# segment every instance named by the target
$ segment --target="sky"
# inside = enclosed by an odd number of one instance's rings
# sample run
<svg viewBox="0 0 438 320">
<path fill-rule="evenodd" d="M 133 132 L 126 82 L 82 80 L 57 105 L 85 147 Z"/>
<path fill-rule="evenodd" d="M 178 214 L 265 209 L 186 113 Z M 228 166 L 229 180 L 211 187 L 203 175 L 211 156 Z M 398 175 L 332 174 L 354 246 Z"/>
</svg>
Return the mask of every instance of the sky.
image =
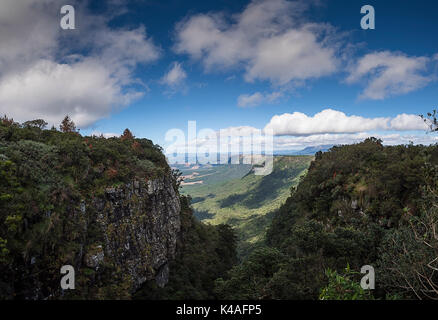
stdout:
<svg viewBox="0 0 438 320">
<path fill-rule="evenodd" d="M 385 144 L 438 143 L 437 135 L 427 134 L 425 125 L 419 117 L 438 106 L 438 18 L 438 2 L 428 0 L 388 0 L 382 1 L 360 0 L 313 0 L 309 1 L 263 0 L 170 1 L 156 0 L 108 1 L 64 0 L 2 0 L 0 6 L 0 112 L 20 122 L 43 117 L 50 125 L 58 125 L 66 114 L 70 116 L 84 135 L 101 134 L 108 137 L 120 135 L 126 127 L 136 136 L 147 138 L 165 147 L 173 142 L 166 140 L 166 133 L 175 128 L 188 135 L 188 121 L 196 121 L 196 130 L 209 129 L 212 133 L 223 129 L 241 135 L 260 130 L 275 134 L 274 148 L 278 150 L 298 150 L 309 146 L 358 142 L 370 136 L 381 138 Z M 61 6 L 71 4 L 75 10 L 75 30 L 60 28 Z M 361 7 L 369 4 L 375 9 L 375 29 L 361 29 Z"/>
</svg>

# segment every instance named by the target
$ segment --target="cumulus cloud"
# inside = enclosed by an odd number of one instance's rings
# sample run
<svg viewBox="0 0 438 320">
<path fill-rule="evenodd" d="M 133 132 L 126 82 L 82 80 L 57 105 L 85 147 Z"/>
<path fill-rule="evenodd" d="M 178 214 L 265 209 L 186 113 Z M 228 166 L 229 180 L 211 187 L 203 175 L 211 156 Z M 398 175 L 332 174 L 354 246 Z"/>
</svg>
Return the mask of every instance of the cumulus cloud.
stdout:
<svg viewBox="0 0 438 320">
<path fill-rule="evenodd" d="M 388 129 L 388 118 L 366 118 L 358 116 L 348 116 L 342 112 L 330 109 L 326 109 L 318 113 L 313 116 L 309 116 L 300 112 L 295 112 L 292 114 L 287 113 L 280 115 L 275 115 L 266 126 L 265 129 L 269 129 L 273 130 L 275 135 L 305 135 L 321 133 L 347 133 L 374 130 L 384 130 Z"/>
<path fill-rule="evenodd" d="M 285 85 L 291 82 L 326 76 L 336 71 L 337 63 L 335 43 L 328 45 L 328 25 L 303 22 L 302 15 L 308 6 L 302 1 L 270 0 L 251 1 L 242 13 L 229 18 L 219 13 L 201 14 L 190 17 L 179 24 L 177 28 L 177 42 L 174 49 L 179 53 L 189 54 L 194 59 L 201 60 L 207 71 L 215 67 L 219 68 L 242 67 L 245 71 L 245 80 L 249 82 L 257 80 L 268 80 L 277 85 Z"/>
<path fill-rule="evenodd" d="M 423 119 L 417 115 L 407 114 L 400 114 L 395 117 L 395 118 L 391 120 L 390 125 L 391 129 L 398 131 L 406 131 L 423 130 L 427 130 L 428 128 L 427 124 L 425 123 Z"/>
<path fill-rule="evenodd" d="M 405 94 L 421 88 L 427 85 L 434 77 L 426 73 L 427 65 L 431 60 L 429 57 L 410 57 L 401 53 L 395 53 L 386 51 L 367 54 L 361 58 L 351 70 L 346 83 L 357 83 L 367 78 L 368 82 L 366 87 L 359 97 L 361 99 L 381 100 L 391 96 Z"/>
<path fill-rule="evenodd" d="M 176 62 L 175 61 L 172 65 L 172 66 L 168 72 L 162 77 L 161 82 L 162 83 L 167 85 L 171 87 L 175 87 L 179 85 L 186 79 L 187 75 L 180 63 Z"/>
<path fill-rule="evenodd" d="M 59 35 L 59 17 L 60 1 L 50 0 L 25 0 L 21 1 L 11 0 L 3 0 L 1 3 L 0 18 L 0 72 L 3 73 L 27 68 L 29 64 L 32 64 L 36 57 L 50 57 L 56 47 L 56 41 Z"/>
<path fill-rule="evenodd" d="M 419 116 L 403 114 L 399 115 L 394 118 L 367 118 L 353 115 L 349 116 L 342 112 L 330 109 L 326 109 L 312 116 L 299 112 L 295 112 L 292 114 L 287 113 L 280 115 L 275 115 L 265 127 L 265 130 L 273 130 L 275 135 L 309 135 L 329 133 L 354 133 L 368 131 L 391 130 L 399 131 L 420 130 L 425 130 L 426 126 Z"/>
<path fill-rule="evenodd" d="M 276 102 L 279 98 L 281 98 L 283 94 L 280 92 L 274 92 L 267 94 L 263 94 L 259 92 L 250 95 L 248 94 L 243 94 L 238 97 L 237 102 L 238 106 L 241 107 L 254 107 L 259 105 L 263 103 L 272 103 Z"/>
<path fill-rule="evenodd" d="M 359 133 L 337 134 L 318 134 L 307 136 L 289 136 L 275 137 L 274 143 L 274 147 L 276 151 L 287 150 L 300 150 L 306 147 L 324 145 L 341 145 L 357 143 L 361 142 L 370 137 L 374 137 L 382 140 L 384 145 L 397 145 L 413 143 L 426 145 L 438 143 L 438 137 L 429 135 L 402 135 L 398 133 L 390 134 L 379 134 L 373 133 L 361 132 Z"/>
<path fill-rule="evenodd" d="M 64 3 L 59 0 L 25 0 L 21 1 L 5 0 L 0 13 L 0 40 L 2 44 L 0 48 L 0 113 L 13 117 L 17 122 L 38 118 L 44 118 L 51 124 L 58 124 L 67 113 L 79 127 L 88 127 L 98 120 L 108 115 L 118 106 L 124 106 L 143 95 L 147 89 L 143 83 L 134 77 L 133 72 L 136 65 L 156 60 L 160 55 L 160 50 L 146 34 L 146 29 L 142 26 L 135 29 L 111 29 L 105 16 L 94 16 L 86 12 L 86 2 L 71 1 L 80 17 L 80 29 L 65 32 L 59 27 L 60 9 Z"/>
<path fill-rule="evenodd" d="M 122 93 L 116 79 L 112 78 L 108 70 L 96 61 L 85 61 L 73 64 L 60 64 L 47 60 L 41 60 L 24 72 L 19 74 L 10 74 L 1 79 L 0 86 L 0 109 L 5 113 L 12 116 L 17 120 L 25 120 L 31 118 L 43 118 L 51 124 L 59 123 L 63 116 L 69 114 L 79 126 L 86 127 L 110 113 L 114 104 L 122 105 L 130 102 L 132 95 Z"/>
</svg>

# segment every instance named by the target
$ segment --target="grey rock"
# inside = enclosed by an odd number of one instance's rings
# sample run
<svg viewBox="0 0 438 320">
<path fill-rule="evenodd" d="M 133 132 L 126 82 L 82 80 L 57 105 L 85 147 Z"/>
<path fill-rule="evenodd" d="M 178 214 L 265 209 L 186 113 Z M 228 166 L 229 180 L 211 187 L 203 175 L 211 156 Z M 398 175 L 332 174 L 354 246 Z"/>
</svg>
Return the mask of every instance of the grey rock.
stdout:
<svg viewBox="0 0 438 320">
<path fill-rule="evenodd" d="M 163 177 L 145 182 L 141 181 L 135 181 L 130 184 L 117 188 L 106 188 L 105 193 L 105 199 L 96 199 L 92 205 L 97 212 L 97 221 L 102 230 L 104 237 L 103 250 L 104 256 L 112 261 L 128 274 L 132 280 L 132 291 L 136 290 L 146 281 L 154 279 L 160 287 L 168 283 L 169 271 L 168 263 L 175 257 L 177 239 L 179 235 L 181 226 L 180 213 L 181 209 L 179 196 L 173 185 L 171 176 Z M 86 259 L 86 264 L 94 268 L 98 266 L 102 257 L 95 254 Z"/>
</svg>

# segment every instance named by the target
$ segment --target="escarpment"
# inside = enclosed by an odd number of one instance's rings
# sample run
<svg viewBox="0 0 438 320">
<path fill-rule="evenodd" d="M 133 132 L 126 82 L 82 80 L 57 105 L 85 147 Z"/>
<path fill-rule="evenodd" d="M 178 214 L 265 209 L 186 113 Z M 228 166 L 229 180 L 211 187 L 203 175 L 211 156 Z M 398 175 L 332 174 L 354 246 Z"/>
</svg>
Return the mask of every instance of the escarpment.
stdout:
<svg viewBox="0 0 438 320">
<path fill-rule="evenodd" d="M 102 195 L 83 200 L 69 207 L 68 222 L 59 221 L 59 215 L 48 213 L 46 217 L 53 223 L 61 223 L 51 227 L 48 232 L 63 229 L 62 234 L 54 240 L 43 240 L 43 250 L 25 255 L 23 260 L 16 263 L 26 276 L 26 283 L 17 273 L 17 281 L 12 288 L 22 294 L 18 298 L 31 299 L 85 298 L 101 299 L 112 298 L 129 298 L 145 281 L 154 280 L 159 287 L 164 287 L 169 279 L 169 263 L 175 258 L 177 242 L 181 226 L 181 206 L 178 191 L 174 189 L 173 177 L 166 175 L 146 182 L 136 180 L 117 187 L 107 187 Z M 63 265 L 72 265 L 75 271 L 75 290 L 61 290 L 58 280 L 63 276 L 58 272 Z"/>
<path fill-rule="evenodd" d="M 127 273 L 132 281 L 132 290 L 136 289 L 147 280 L 156 279 L 158 285 L 162 287 L 168 282 L 168 262 L 175 257 L 176 243 L 181 224 L 180 217 L 180 202 L 179 197 L 169 177 L 165 176 L 146 182 L 135 181 L 118 188 L 106 188 L 104 197 L 94 200 L 92 204 L 97 213 L 96 220 L 104 239 L 100 245 L 96 243 L 95 247 L 104 248 L 94 254 L 91 259 L 86 259 L 86 266 L 97 270 L 100 262 L 108 259 Z"/>
<path fill-rule="evenodd" d="M 155 281 L 159 288 L 165 286 L 169 278 L 169 263 L 175 258 L 177 241 L 180 236 L 181 222 L 181 198 L 178 191 L 177 175 L 170 169 L 160 147 L 145 139 L 137 139 L 126 133 L 121 138 L 83 137 L 75 132 L 60 132 L 56 130 L 42 130 L 38 127 L 25 126 L 12 122 L 0 122 L 0 299 L 129 299 L 138 288 L 147 281 Z M 71 266 L 74 271 L 74 289 L 61 288 L 61 279 L 68 274 L 61 274 L 62 266 Z"/>
</svg>

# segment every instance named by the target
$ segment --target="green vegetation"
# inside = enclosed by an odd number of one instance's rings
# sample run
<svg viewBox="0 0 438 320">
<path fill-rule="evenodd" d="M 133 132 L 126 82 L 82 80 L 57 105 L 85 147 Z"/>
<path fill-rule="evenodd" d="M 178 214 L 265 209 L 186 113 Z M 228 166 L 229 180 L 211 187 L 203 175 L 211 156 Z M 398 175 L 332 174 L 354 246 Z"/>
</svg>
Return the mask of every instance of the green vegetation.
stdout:
<svg viewBox="0 0 438 320">
<path fill-rule="evenodd" d="M 275 214 L 267 235 L 267 247 L 255 251 L 239 266 L 233 268 L 226 279 L 217 281 L 217 289 L 222 298 L 317 299 L 341 299 L 438 298 L 437 279 L 438 239 L 436 235 L 437 223 L 437 182 L 438 146 L 382 146 L 381 141 L 371 138 L 359 144 L 332 148 L 329 152 L 317 154 L 308 171 L 282 207 Z M 372 294 L 361 291 L 356 272 L 364 265 L 375 265 L 377 283 Z M 352 266 L 346 272 L 345 265 Z"/>
<path fill-rule="evenodd" d="M 28 121 L 21 125 L 6 117 L 0 119 L 0 299 L 40 299 L 46 297 L 69 299 L 127 299 L 132 298 L 130 273 L 106 258 L 98 270 L 85 267 L 83 252 L 93 253 L 105 235 L 96 222 L 96 212 L 93 208 L 93 200 L 102 196 L 107 188 L 123 185 L 135 181 L 145 181 L 166 175 L 176 178 L 178 174 L 170 169 L 160 147 L 145 139 L 136 139 L 128 129 L 120 138 L 83 137 L 77 133 L 73 122 L 67 116 L 61 125 L 61 132 L 54 129 L 44 130 L 46 123 L 42 120 Z M 206 226 L 194 221 L 186 198 L 181 197 L 183 227 L 182 240 L 179 245 L 177 262 L 172 264 L 172 282 L 167 289 L 171 297 L 191 297 L 195 298 L 212 297 L 214 280 L 223 275 L 236 260 L 234 233 L 226 226 Z M 60 266 L 73 263 L 76 269 L 76 289 L 71 292 L 59 292 Z M 83 214 L 81 206 L 86 201 L 88 205 L 87 213 Z M 174 178 L 176 191 L 178 186 Z M 204 245 L 200 251 L 200 242 Z M 179 289 L 171 289 L 181 285 Z"/>
<path fill-rule="evenodd" d="M 235 230 L 239 237 L 238 251 L 241 257 L 245 256 L 252 250 L 262 245 L 265 233 L 275 211 L 284 203 L 289 195 L 291 186 L 297 186 L 300 176 L 304 175 L 313 158 L 309 156 L 279 156 L 274 158 L 274 168 L 272 174 L 265 176 L 258 176 L 253 173 L 250 165 L 221 165 L 212 167 L 183 170 L 183 174 L 192 177 L 184 182 L 204 181 L 202 184 L 195 184 L 183 185 L 181 192 L 192 197 L 192 202 L 195 214 L 202 222 L 215 225 L 220 224 L 230 224 Z M 193 176 L 193 172 L 199 173 Z"/>
<path fill-rule="evenodd" d="M 319 297 L 320 300 L 373 300 L 373 297 L 370 291 L 366 291 L 360 286 L 359 282 L 362 275 L 358 272 L 352 271 L 348 265 L 345 270 L 344 274 L 340 275 L 335 271 L 328 269 L 326 270 L 326 274 L 328 281 L 327 287 L 323 288 Z"/>
<path fill-rule="evenodd" d="M 54 130 L 43 130 L 46 124 L 43 120 L 28 121 L 21 125 L 5 117 L 0 122 L 0 294 L 0 298 L 29 298 L 45 296 L 57 293 L 59 286 L 59 271 L 61 265 L 71 264 L 84 248 L 101 240 L 92 217 L 79 215 L 79 205 L 84 199 L 88 200 L 103 193 L 105 188 L 138 179 L 145 179 L 171 172 L 160 149 L 147 139 L 139 139 L 123 140 L 119 138 L 106 139 L 102 137 L 81 137 L 74 129 L 74 124 L 66 118 L 61 126 L 64 132 Z M 78 274 L 78 282 L 86 285 L 75 291 L 78 297 L 100 298 L 105 297 L 125 297 L 128 283 L 123 277 L 123 272 L 108 265 L 103 271 L 99 280 L 95 280 L 91 271 Z M 83 226 L 89 224 L 88 230 L 84 230 Z M 145 163 L 151 164 L 146 168 Z"/>
<path fill-rule="evenodd" d="M 55 298 L 128 299 L 318 299 L 326 300 L 385 299 L 438 299 L 438 146 L 383 146 L 381 140 L 370 138 L 359 144 L 334 147 L 328 152 L 318 152 L 314 157 L 276 157 L 272 175 L 256 176 L 247 167 L 208 166 L 197 168 L 185 168 L 186 182 L 202 181 L 202 184 L 184 184 L 182 191 L 190 196 L 180 196 L 182 227 L 175 260 L 170 263 L 169 283 L 161 289 L 151 280 L 133 295 L 130 291 L 131 276 L 109 260 L 97 271 L 91 268 L 82 268 L 77 276 L 78 291 L 61 296 L 59 290 L 59 267 L 81 256 L 80 251 L 98 252 L 103 235 L 98 229 L 93 211 L 81 216 L 80 204 L 85 199 L 101 196 L 108 187 L 121 185 L 134 180 L 146 180 L 171 174 L 177 190 L 179 173 L 171 170 L 158 146 L 146 139 L 136 139 L 128 129 L 120 138 L 82 137 L 68 118 L 64 119 L 60 132 L 55 129 L 44 130 L 46 123 L 42 120 L 29 121 L 21 125 L 5 117 L 0 122 L 0 298 L 40 298 L 55 293 Z M 358 272 L 363 265 L 372 265 L 376 271 L 376 290 L 364 291 L 359 284 L 361 276 Z M 238 249 L 242 261 L 238 265 L 236 254 Z M 432 119 L 431 131 L 437 130 Z M 195 215 L 208 224 L 197 221 Z"/>
</svg>

